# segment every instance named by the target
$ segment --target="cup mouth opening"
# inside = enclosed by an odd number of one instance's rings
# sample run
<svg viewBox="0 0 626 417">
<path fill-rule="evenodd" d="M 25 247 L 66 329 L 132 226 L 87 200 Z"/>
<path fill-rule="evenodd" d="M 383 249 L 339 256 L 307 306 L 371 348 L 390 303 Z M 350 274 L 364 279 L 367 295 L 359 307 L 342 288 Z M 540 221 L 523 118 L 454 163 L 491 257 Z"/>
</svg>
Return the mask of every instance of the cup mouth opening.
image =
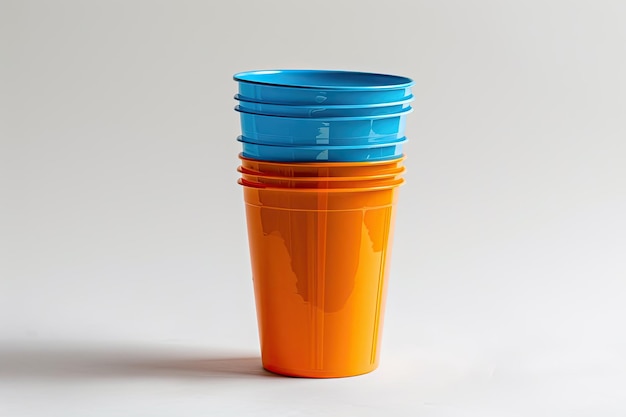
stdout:
<svg viewBox="0 0 626 417">
<path fill-rule="evenodd" d="M 396 75 L 368 72 L 340 70 L 285 69 L 276 69 L 272 70 L 255 70 L 236 73 L 232 78 L 237 82 L 268 86 L 305 89 L 316 89 L 346 91 L 371 91 L 405 89 L 414 85 L 414 81 L 407 77 Z"/>
<path fill-rule="evenodd" d="M 389 190 L 400 187 L 405 181 L 405 180 L 401 178 L 387 185 L 374 186 L 370 187 L 359 187 L 337 188 L 290 188 L 278 187 L 249 181 L 239 178 L 236 182 L 246 188 L 261 190 L 282 192 L 293 193 L 291 192 L 300 193 L 333 194 L 338 193 L 354 193 L 363 192 L 382 191 Z"/>
<path fill-rule="evenodd" d="M 273 180 L 281 180 L 299 182 L 330 182 L 353 181 L 383 180 L 401 175 L 405 173 L 406 169 L 404 166 L 399 167 L 396 171 L 388 173 L 378 174 L 369 176 L 365 175 L 361 176 L 346 176 L 324 177 L 316 177 L 312 176 L 308 177 L 287 177 L 279 175 L 273 175 L 249 169 L 242 166 L 238 166 L 236 171 L 242 174 L 254 176 L 261 178 Z"/>
<path fill-rule="evenodd" d="M 244 154 L 240 152 L 238 156 L 240 160 L 264 164 L 277 167 L 287 167 L 300 168 L 304 167 L 309 168 L 325 167 L 338 168 L 354 168 L 361 167 L 365 168 L 371 166 L 391 165 L 403 163 L 406 159 L 406 155 L 403 155 L 395 159 L 388 160 L 349 162 L 283 162 L 267 161 L 250 158 L 243 155 Z"/>
<path fill-rule="evenodd" d="M 324 122 L 342 122 L 366 120 L 374 120 L 392 118 L 405 116 L 413 112 L 413 108 L 410 106 L 406 109 L 400 112 L 395 113 L 367 116 L 356 116 L 334 117 L 315 118 L 307 117 L 296 117 L 284 115 L 273 115 L 242 109 L 239 105 L 235 105 L 234 110 L 242 114 L 250 115 L 256 117 L 274 118 L 283 119 L 304 121 L 317 123 Z"/>
</svg>

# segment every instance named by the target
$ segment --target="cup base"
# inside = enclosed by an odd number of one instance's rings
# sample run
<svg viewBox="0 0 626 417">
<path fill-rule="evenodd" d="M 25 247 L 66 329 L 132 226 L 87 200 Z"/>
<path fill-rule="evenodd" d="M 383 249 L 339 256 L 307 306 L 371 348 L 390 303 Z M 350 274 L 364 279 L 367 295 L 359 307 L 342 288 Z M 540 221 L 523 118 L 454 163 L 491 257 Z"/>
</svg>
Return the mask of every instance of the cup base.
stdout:
<svg viewBox="0 0 626 417">
<path fill-rule="evenodd" d="M 263 363 L 263 368 L 272 373 L 284 376 L 299 378 L 315 378 L 319 379 L 330 378 L 341 378 L 352 377 L 367 374 L 372 372 L 378 368 L 378 364 L 373 364 L 367 367 L 347 370 L 326 370 L 304 369 L 293 369 L 283 368 L 279 366 Z"/>
</svg>

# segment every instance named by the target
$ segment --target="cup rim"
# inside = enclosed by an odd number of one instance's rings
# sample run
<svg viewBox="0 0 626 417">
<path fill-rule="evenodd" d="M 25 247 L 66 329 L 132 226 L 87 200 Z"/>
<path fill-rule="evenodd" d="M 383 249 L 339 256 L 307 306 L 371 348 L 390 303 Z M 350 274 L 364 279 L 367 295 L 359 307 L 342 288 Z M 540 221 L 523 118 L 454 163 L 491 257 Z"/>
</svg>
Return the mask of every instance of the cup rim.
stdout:
<svg viewBox="0 0 626 417">
<path fill-rule="evenodd" d="M 380 91 L 402 89 L 409 88 L 415 84 L 414 80 L 407 77 L 397 75 L 367 72 L 342 70 L 288 69 L 268 69 L 264 70 L 255 70 L 240 72 L 233 75 L 233 79 L 238 82 L 266 86 L 306 89 L 318 89 L 338 91 Z M 317 75 L 319 79 L 323 76 L 350 76 L 362 78 L 377 78 L 384 77 L 390 82 L 376 85 L 363 83 L 363 84 L 356 83 L 351 85 L 331 85 L 320 83 L 311 82 L 297 83 L 290 83 L 280 80 L 280 76 L 286 74 L 307 76 L 311 79 Z"/>
<path fill-rule="evenodd" d="M 375 166 L 392 164 L 393 163 L 403 163 L 407 158 L 405 154 L 403 154 L 399 157 L 395 159 L 389 160 L 365 161 L 351 162 L 280 162 L 260 160 L 243 156 L 243 153 L 239 153 L 238 158 L 243 161 L 247 161 L 268 164 L 280 167 L 335 167 L 339 168 L 343 167 L 347 168 Z"/>
<path fill-rule="evenodd" d="M 406 181 L 402 178 L 401 178 L 387 185 L 383 185 L 370 187 L 358 187 L 336 188 L 292 188 L 284 187 L 268 186 L 265 184 L 253 182 L 239 178 L 237 181 L 238 184 L 245 187 L 261 190 L 284 192 L 313 193 L 328 193 L 351 192 L 384 191 L 384 190 L 396 188 L 402 185 Z"/>
<path fill-rule="evenodd" d="M 309 108 L 314 109 L 331 109 L 335 110 L 350 109 L 365 109 L 383 107 L 388 107 L 410 103 L 415 99 L 412 94 L 405 99 L 391 102 L 381 102 L 369 104 L 346 104 L 330 105 L 314 104 L 310 105 L 300 104 L 293 105 L 285 103 L 277 103 L 264 101 L 242 96 L 241 94 L 235 94 L 233 98 L 238 101 L 242 102 L 268 105 L 284 107 L 290 107 L 300 109 L 305 109 Z"/>
<path fill-rule="evenodd" d="M 291 150 L 327 150 L 331 151 L 344 150 L 352 150 L 363 149 L 361 150 L 380 148 L 396 146 L 405 144 L 409 140 L 406 136 L 392 142 L 380 142 L 364 145 L 304 145 L 304 146 L 288 144 L 283 145 L 281 144 L 269 144 L 252 141 L 240 134 L 237 138 L 238 142 L 245 144 L 276 148 L 288 148 Z"/>
<path fill-rule="evenodd" d="M 396 172 L 368 176 L 336 177 L 286 177 L 278 175 L 270 175 L 260 172 L 248 169 L 240 165 L 237 168 L 237 172 L 246 175 L 248 175 L 275 180 L 282 180 L 298 182 L 329 182 L 352 181 L 382 180 L 396 176 L 401 175 L 406 171 L 406 167 L 402 166 L 398 168 Z"/>
<path fill-rule="evenodd" d="M 234 110 L 240 113 L 256 116 L 287 119 L 294 120 L 300 120 L 310 122 L 341 122 L 346 121 L 369 120 L 375 120 L 382 119 L 405 116 L 413 112 L 413 107 L 409 106 L 407 109 L 400 112 L 388 114 L 365 116 L 328 117 L 313 118 L 309 117 L 295 117 L 283 115 L 274 115 L 250 111 L 242 109 L 239 105 L 235 105 Z"/>
</svg>

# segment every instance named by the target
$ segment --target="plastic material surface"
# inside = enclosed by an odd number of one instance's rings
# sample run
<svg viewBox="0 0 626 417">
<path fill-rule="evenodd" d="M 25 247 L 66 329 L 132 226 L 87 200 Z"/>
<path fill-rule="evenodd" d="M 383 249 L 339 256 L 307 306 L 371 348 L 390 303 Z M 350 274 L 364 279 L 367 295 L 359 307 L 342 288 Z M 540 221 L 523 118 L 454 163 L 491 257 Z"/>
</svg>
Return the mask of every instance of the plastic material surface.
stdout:
<svg viewBox="0 0 626 417">
<path fill-rule="evenodd" d="M 407 115 L 413 110 L 410 108 L 404 112 L 386 115 L 373 116 L 334 118 L 300 118 L 265 115 L 242 111 L 238 105 L 235 109 L 239 111 L 242 133 L 244 137 L 255 143 L 281 145 L 332 145 L 336 146 L 355 145 L 363 145 L 380 142 L 387 142 L 401 139 L 404 135 Z"/>
<path fill-rule="evenodd" d="M 272 161 L 300 162 L 321 161 L 348 162 L 390 160 L 399 158 L 402 154 L 403 143 L 407 142 L 405 138 L 391 143 L 379 143 L 367 145 L 353 146 L 331 146 L 327 145 L 307 146 L 282 146 L 251 143 L 240 137 L 237 139 L 242 143 L 243 153 L 245 157 L 261 160 Z"/>
<path fill-rule="evenodd" d="M 367 176 L 394 173 L 399 167 L 403 166 L 405 158 L 404 156 L 394 160 L 384 161 L 362 162 L 307 162 L 299 163 L 262 161 L 244 157 L 241 153 L 239 157 L 244 168 L 271 175 L 277 175 L 285 177 L 342 177 Z"/>
<path fill-rule="evenodd" d="M 346 377 L 370 372 L 378 366 L 395 213 L 394 209 L 400 180 L 393 186 L 369 189 L 337 189 L 322 191 L 305 189 L 287 190 L 244 186 L 248 233 L 263 366 L 270 371 L 286 375 L 306 377 Z"/>
<path fill-rule="evenodd" d="M 392 103 L 381 103 L 366 105 L 328 105 L 324 106 L 320 105 L 311 106 L 297 105 L 287 105 L 271 104 L 260 102 L 248 101 L 236 94 L 234 99 L 239 100 L 239 106 L 241 110 L 246 111 L 271 115 L 293 117 L 306 117 L 313 118 L 336 117 L 355 117 L 391 114 L 401 112 L 408 109 L 412 100 L 413 102 L 413 95 L 404 100 Z"/>
</svg>

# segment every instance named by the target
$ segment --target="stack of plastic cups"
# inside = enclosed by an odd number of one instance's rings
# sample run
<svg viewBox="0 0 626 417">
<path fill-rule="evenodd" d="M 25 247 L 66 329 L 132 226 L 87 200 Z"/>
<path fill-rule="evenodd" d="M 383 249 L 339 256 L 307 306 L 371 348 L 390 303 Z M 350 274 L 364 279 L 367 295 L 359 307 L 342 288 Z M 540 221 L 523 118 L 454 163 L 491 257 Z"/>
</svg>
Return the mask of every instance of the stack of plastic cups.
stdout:
<svg viewBox="0 0 626 417">
<path fill-rule="evenodd" d="M 243 145 L 239 182 L 243 187 L 263 366 L 270 371 L 285 375 L 305 377 L 344 377 L 372 372 L 378 365 L 397 195 L 404 170 L 402 148 L 407 115 L 410 111 L 412 80 L 400 76 L 344 71 L 278 70 L 239 73 L 233 77 L 239 84 L 236 110 L 240 113 L 242 134 L 238 139 Z"/>
</svg>

